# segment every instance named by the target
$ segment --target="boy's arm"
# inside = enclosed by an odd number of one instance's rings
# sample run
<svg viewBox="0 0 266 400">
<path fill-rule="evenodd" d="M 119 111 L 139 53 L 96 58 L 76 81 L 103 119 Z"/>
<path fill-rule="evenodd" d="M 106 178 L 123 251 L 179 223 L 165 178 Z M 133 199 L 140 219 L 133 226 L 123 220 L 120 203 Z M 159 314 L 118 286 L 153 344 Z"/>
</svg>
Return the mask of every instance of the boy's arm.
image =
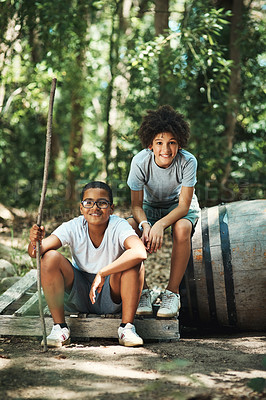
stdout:
<svg viewBox="0 0 266 400">
<path fill-rule="evenodd" d="M 145 213 L 143 209 L 143 197 L 144 195 L 143 190 L 137 191 L 135 191 L 131 190 L 131 204 L 132 212 L 134 219 L 138 224 L 143 221 L 147 221 L 147 218 Z M 147 242 L 148 242 L 150 229 L 151 229 L 149 224 L 144 222 L 142 225 L 143 230 L 141 238 L 145 246 Z"/>
<path fill-rule="evenodd" d="M 137 236 L 133 235 L 127 238 L 124 243 L 126 250 L 122 253 L 123 254 L 110 264 L 102 268 L 98 273 L 103 277 L 105 277 L 111 274 L 121 272 L 129 269 L 144 261 L 147 257 L 146 251 L 144 246 L 141 240 Z"/>
<path fill-rule="evenodd" d="M 194 187 L 186 187 L 182 186 L 180 195 L 179 196 L 179 202 L 177 207 L 164 217 L 159 220 L 163 227 L 163 229 L 165 229 L 170 226 L 178 220 L 182 218 L 188 213 L 191 203 L 194 191 Z"/>
<path fill-rule="evenodd" d="M 186 187 L 182 186 L 180 195 L 179 196 L 179 201 L 178 206 L 164 217 L 157 221 L 150 230 L 149 239 L 147 246 L 148 251 L 152 252 L 154 251 L 156 252 L 162 246 L 163 236 L 164 230 L 186 215 L 188 213 L 193 195 L 194 191 L 194 187 Z"/>
<path fill-rule="evenodd" d="M 137 265 L 143 261 L 147 258 L 146 250 L 141 240 L 136 236 L 131 235 L 124 241 L 124 245 L 126 249 L 123 254 L 110 264 L 102 268 L 97 274 L 92 285 L 90 292 L 90 298 L 93 305 L 96 297 L 96 290 L 100 293 L 104 283 L 105 277 L 112 274 L 121 272 L 129 269 Z"/>
<path fill-rule="evenodd" d="M 131 205 L 133 216 L 135 220 L 138 224 L 142 221 L 146 219 L 146 215 L 143 209 L 143 190 L 137 191 L 135 191 L 131 190 Z"/>
<path fill-rule="evenodd" d="M 47 251 L 52 249 L 56 250 L 62 246 L 61 242 L 57 236 L 53 234 L 44 239 L 43 239 L 45 235 L 45 230 L 43 226 L 39 227 L 38 227 L 35 223 L 30 230 L 30 242 L 28 246 L 28 253 L 32 258 L 36 258 L 36 242 L 39 241 L 41 246 L 40 247 L 40 254 L 42 255 Z"/>
</svg>

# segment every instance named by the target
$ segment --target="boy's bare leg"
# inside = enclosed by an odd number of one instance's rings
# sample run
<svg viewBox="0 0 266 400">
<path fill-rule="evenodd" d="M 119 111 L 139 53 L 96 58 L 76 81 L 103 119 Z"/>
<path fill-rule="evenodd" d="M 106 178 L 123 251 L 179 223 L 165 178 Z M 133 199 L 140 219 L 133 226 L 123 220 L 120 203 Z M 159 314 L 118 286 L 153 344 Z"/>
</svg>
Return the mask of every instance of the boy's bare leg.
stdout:
<svg viewBox="0 0 266 400">
<path fill-rule="evenodd" d="M 186 219 L 179 219 L 173 226 L 173 244 L 171 260 L 171 265 L 169 282 L 167 288 L 169 290 L 175 293 L 179 293 L 179 286 L 185 273 L 188 262 L 190 257 L 191 251 L 191 239 L 192 225 L 190 221 Z"/>
<path fill-rule="evenodd" d="M 73 283 L 74 277 L 74 273 L 72 268 L 69 262 L 63 255 L 53 249 L 43 255 L 41 262 L 41 281 L 45 297 L 54 322 L 56 324 L 65 323 L 64 308 L 64 295 L 65 289 L 71 289 Z"/>
<path fill-rule="evenodd" d="M 137 223 L 133 217 L 131 217 L 127 219 L 128 222 L 132 227 L 140 238 L 141 238 L 142 233 L 141 232 L 138 228 L 138 224 Z M 142 290 L 147 289 L 149 288 L 147 282 L 146 283 L 146 279 L 144 276 L 144 281 L 143 285 Z"/>
<path fill-rule="evenodd" d="M 144 275 L 144 267 L 143 262 L 142 264 L 118 274 L 111 275 L 110 279 L 110 283 L 112 296 L 114 301 L 118 303 L 122 300 L 122 323 L 133 323 L 136 311 L 139 301 L 141 293 L 143 287 Z"/>
<path fill-rule="evenodd" d="M 190 257 L 191 251 L 191 239 L 192 225 L 190 221 L 184 218 L 177 221 L 173 226 L 173 244 L 171 260 L 171 265 L 169 281 L 167 289 L 175 293 L 179 293 L 179 286 L 185 273 L 188 262 Z M 139 233 L 138 226 L 134 218 L 129 218 L 128 221 L 138 235 Z M 148 289 L 148 287 L 145 277 L 144 280 L 143 289 Z"/>
</svg>

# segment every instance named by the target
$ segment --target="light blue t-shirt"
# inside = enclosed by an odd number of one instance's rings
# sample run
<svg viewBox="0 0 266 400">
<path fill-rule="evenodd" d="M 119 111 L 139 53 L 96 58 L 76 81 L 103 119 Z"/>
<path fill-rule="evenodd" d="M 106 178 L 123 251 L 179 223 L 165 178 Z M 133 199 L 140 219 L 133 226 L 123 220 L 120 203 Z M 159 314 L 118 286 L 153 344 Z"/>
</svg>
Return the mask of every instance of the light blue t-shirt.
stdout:
<svg viewBox="0 0 266 400">
<path fill-rule="evenodd" d="M 163 204 L 167 205 L 178 201 L 182 186 L 189 187 L 194 187 L 197 181 L 196 179 L 197 161 L 195 157 L 190 153 L 184 149 L 179 150 L 171 165 L 167 168 L 161 168 L 156 164 L 153 151 L 146 148 L 133 157 L 127 183 L 131 190 L 136 191 L 144 190 L 144 202 L 160 206 Z M 200 209 L 196 195 L 194 192 L 190 209 Z"/>
<path fill-rule="evenodd" d="M 108 225 L 105 231 L 103 239 L 99 247 L 95 247 L 90 238 L 88 230 L 88 225 L 83 215 L 82 215 L 62 224 L 51 233 L 56 235 L 63 245 L 69 245 L 72 253 L 72 263 L 75 268 L 91 273 L 96 273 L 101 269 L 114 261 L 125 251 L 124 242 L 129 236 L 136 236 L 136 233 L 126 220 L 115 215 L 110 216 Z"/>
</svg>

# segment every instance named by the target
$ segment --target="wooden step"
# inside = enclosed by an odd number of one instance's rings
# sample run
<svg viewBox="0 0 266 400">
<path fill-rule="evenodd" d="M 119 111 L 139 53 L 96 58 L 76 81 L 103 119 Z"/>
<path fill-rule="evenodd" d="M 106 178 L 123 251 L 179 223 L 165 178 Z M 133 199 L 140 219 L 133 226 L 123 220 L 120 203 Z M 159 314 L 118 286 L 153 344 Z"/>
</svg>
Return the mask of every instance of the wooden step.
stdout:
<svg viewBox="0 0 266 400">
<path fill-rule="evenodd" d="M 23 277 L 5 292 L 0 297 L 0 336 L 27 336 L 42 337 L 42 332 L 41 321 L 38 312 L 38 297 L 36 281 L 37 277 L 36 270 L 31 270 Z M 117 338 L 117 332 L 121 319 L 121 315 L 96 315 L 73 314 L 66 316 L 66 321 L 71 331 L 71 339 L 107 338 Z M 180 339 L 179 330 L 179 322 L 177 318 L 167 320 L 150 317 L 135 317 L 134 324 L 138 333 L 144 340 L 165 341 L 176 341 Z M 47 334 L 49 334 L 53 324 L 53 320 L 49 314 L 45 300 L 43 300 L 43 306 L 45 314 L 45 322 Z"/>
<path fill-rule="evenodd" d="M 91 338 L 117 338 L 117 331 L 120 323 L 120 319 L 114 318 L 106 318 L 103 316 L 91 316 L 86 318 L 66 317 L 66 321 L 71 331 L 71 338 L 77 339 L 81 338 L 89 340 Z M 135 318 L 134 324 L 139 335 L 145 340 L 168 341 L 174 341 L 180 339 L 178 319 L 174 320 L 139 319 Z M 0 336 L 28 336 L 41 337 L 42 333 L 41 322 L 39 316 L 33 316 L 25 317 L 11 315 L 0 316 Z M 51 317 L 46 317 L 45 320 L 47 334 L 49 334 L 53 324 L 53 321 Z"/>
</svg>

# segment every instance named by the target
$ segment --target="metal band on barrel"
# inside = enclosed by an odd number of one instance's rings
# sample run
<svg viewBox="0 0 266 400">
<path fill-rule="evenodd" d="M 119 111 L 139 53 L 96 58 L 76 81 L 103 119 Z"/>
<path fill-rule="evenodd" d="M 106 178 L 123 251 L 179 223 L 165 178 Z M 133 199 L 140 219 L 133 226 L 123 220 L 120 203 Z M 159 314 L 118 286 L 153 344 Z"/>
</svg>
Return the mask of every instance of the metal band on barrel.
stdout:
<svg viewBox="0 0 266 400">
<path fill-rule="evenodd" d="M 236 326 L 237 322 L 237 316 L 235 296 L 232 264 L 230 238 L 229 235 L 227 210 L 225 205 L 219 205 L 219 222 L 220 228 L 221 248 L 223 263 L 224 271 L 224 275 L 226 295 L 227 306 L 228 318 L 229 325 Z"/>
<path fill-rule="evenodd" d="M 205 267 L 206 284 L 207 288 L 208 301 L 209 305 L 210 319 L 214 324 L 218 324 L 217 317 L 214 286 L 212 266 L 210 247 L 209 235 L 208 218 L 208 209 L 204 208 L 201 212 L 202 237 L 203 247 L 203 260 Z"/>
</svg>

